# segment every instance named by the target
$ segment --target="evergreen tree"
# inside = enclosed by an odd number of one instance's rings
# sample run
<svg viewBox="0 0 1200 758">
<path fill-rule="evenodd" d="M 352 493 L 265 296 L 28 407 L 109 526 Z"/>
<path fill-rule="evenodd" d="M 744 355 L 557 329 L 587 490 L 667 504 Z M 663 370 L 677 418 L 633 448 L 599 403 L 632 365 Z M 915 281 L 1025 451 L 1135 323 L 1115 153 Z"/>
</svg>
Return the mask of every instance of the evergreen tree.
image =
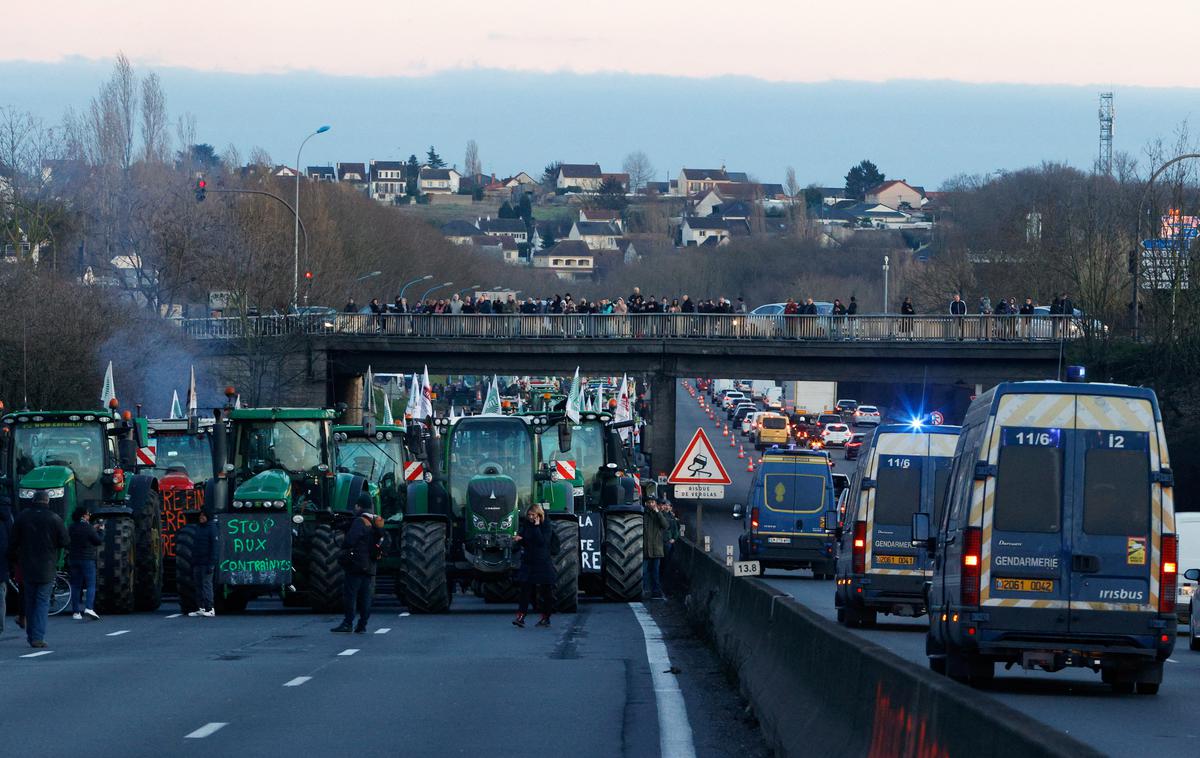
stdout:
<svg viewBox="0 0 1200 758">
<path fill-rule="evenodd" d="M 527 225 L 532 224 L 533 216 L 532 204 L 528 193 L 522 193 L 516 213 L 519 217 L 525 220 Z"/>
<path fill-rule="evenodd" d="M 443 159 L 439 156 L 434 147 L 431 145 L 428 150 L 426 164 L 431 168 L 438 169 L 445 168 L 446 164 Z"/>
<path fill-rule="evenodd" d="M 415 154 L 411 154 L 406 163 L 406 194 L 410 196 L 416 196 L 418 193 L 418 181 L 420 166 Z"/>
<path fill-rule="evenodd" d="M 519 217 L 517 212 L 508 201 L 505 201 L 498 210 L 498 217 L 502 219 L 513 219 Z"/>
<path fill-rule="evenodd" d="M 875 164 L 869 160 L 863 160 L 857 165 L 851 168 L 845 178 L 846 183 L 845 188 L 847 195 L 862 200 L 867 190 L 885 180 L 885 175 L 879 171 Z"/>
</svg>

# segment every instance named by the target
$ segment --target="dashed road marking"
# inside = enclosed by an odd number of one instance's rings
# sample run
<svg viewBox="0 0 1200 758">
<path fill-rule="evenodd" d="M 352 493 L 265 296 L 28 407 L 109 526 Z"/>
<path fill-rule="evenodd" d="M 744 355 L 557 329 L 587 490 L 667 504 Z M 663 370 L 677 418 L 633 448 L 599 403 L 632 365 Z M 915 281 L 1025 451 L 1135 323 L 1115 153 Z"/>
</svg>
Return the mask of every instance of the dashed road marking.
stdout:
<svg viewBox="0 0 1200 758">
<path fill-rule="evenodd" d="M 1172 658 L 1168 658 L 1167 661 L 1168 662 L 1174 663 L 1178 663 L 1178 661 Z"/>
<path fill-rule="evenodd" d="M 20 658 L 34 658 L 50 654 L 54 651 L 44 650 L 22 655 L 21 654 Z"/>
<path fill-rule="evenodd" d="M 399 617 L 401 617 L 401 618 L 410 616 L 410 612 L 405 612 L 399 613 Z"/>
<path fill-rule="evenodd" d="M 350 648 L 342 651 L 343 652 L 338 653 L 338 656 L 351 656 L 359 652 L 359 649 Z"/>
<path fill-rule="evenodd" d="M 184 736 L 184 739 L 200 739 L 208 737 L 228 724 L 228 722 L 211 722 Z"/>
<path fill-rule="evenodd" d="M 309 676 L 298 676 L 283 684 L 284 687 L 294 687 L 299 686 L 311 680 L 313 678 Z"/>
<path fill-rule="evenodd" d="M 113 632 L 107 633 L 106 636 L 113 637 L 122 635 L 126 634 L 131 630 L 119 630 Z"/>
<path fill-rule="evenodd" d="M 669 672 L 673 669 L 660 629 L 642 603 L 630 603 L 629 605 L 642 629 L 657 707 L 660 741 L 660 755 L 664 758 L 695 758 L 695 753 L 692 730 L 688 718 L 685 702 L 675 675 Z"/>
<path fill-rule="evenodd" d="M 170 619 L 179 618 L 182 614 L 180 613 L 175 613 L 167 616 L 164 618 Z"/>
<path fill-rule="evenodd" d="M 391 631 L 391 629 L 389 628 L 380 628 L 375 631 L 374 634 L 385 634 Z"/>
</svg>

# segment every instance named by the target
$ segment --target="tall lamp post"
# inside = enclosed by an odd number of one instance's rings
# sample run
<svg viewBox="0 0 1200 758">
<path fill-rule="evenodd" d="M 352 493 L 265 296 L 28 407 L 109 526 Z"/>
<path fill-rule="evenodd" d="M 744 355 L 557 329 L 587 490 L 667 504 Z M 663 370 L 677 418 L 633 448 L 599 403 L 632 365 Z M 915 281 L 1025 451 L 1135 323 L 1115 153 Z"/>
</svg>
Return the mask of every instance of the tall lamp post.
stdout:
<svg viewBox="0 0 1200 758">
<path fill-rule="evenodd" d="M 889 256 L 885 255 L 883 259 L 882 269 L 884 277 L 883 302 L 883 313 L 886 315 L 889 311 L 888 289 L 889 281 Z"/>
<path fill-rule="evenodd" d="M 426 275 L 412 280 L 404 284 L 401 288 L 397 297 L 402 300 L 407 289 L 414 284 L 432 279 L 434 275 Z"/>
<path fill-rule="evenodd" d="M 294 309 L 298 302 L 299 266 L 299 195 L 301 171 L 300 166 L 301 153 L 306 142 L 314 136 L 327 132 L 332 128 L 328 125 L 322 125 L 312 133 L 305 137 L 297 151 L 294 210 L 295 214 L 294 247 L 294 278 L 292 304 Z"/>
<path fill-rule="evenodd" d="M 430 294 L 436 290 L 453 285 L 453 281 L 448 281 L 431 287 L 423 294 L 419 300 L 419 303 L 423 303 L 427 299 Z"/>
<path fill-rule="evenodd" d="M 457 293 L 460 297 L 467 292 L 476 289 L 482 285 L 476 284 L 459 290 Z"/>
</svg>

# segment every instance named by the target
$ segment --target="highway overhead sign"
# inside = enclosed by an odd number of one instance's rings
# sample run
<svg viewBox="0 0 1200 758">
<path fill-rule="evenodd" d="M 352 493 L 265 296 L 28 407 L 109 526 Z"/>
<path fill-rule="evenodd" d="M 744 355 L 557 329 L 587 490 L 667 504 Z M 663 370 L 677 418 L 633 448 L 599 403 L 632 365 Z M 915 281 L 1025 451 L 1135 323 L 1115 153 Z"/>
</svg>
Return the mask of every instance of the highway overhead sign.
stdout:
<svg viewBox="0 0 1200 758">
<path fill-rule="evenodd" d="M 668 480 L 669 484 L 693 484 L 726 485 L 732 484 L 730 477 L 721 463 L 717 454 L 702 428 L 698 428 L 682 456 L 678 460 Z"/>
</svg>

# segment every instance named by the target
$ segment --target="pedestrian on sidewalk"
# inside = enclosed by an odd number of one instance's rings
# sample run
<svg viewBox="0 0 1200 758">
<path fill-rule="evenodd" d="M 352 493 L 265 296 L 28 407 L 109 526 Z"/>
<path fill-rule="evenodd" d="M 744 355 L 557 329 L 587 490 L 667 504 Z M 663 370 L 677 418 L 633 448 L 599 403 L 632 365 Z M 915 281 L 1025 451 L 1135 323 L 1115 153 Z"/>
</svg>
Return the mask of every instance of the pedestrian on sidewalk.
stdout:
<svg viewBox="0 0 1200 758">
<path fill-rule="evenodd" d="M 528 509 L 521 523 L 520 532 L 515 538 L 522 551 L 521 564 L 517 572 L 517 580 L 521 586 L 518 611 L 512 625 L 522 628 L 531 603 L 541 615 L 537 626 L 550 627 L 554 586 L 556 582 L 556 571 L 553 558 L 561 546 L 557 544 L 557 536 L 545 519 L 545 512 L 539 504 L 533 504 Z"/>
<path fill-rule="evenodd" d="M 664 536 L 668 528 L 668 521 L 661 509 L 660 503 L 651 501 L 644 513 L 644 570 L 643 593 L 650 599 L 666 599 L 661 586 L 660 569 L 662 560 L 665 554 L 664 545 Z"/>
<path fill-rule="evenodd" d="M 68 530 L 69 542 L 67 563 L 71 589 L 71 599 L 73 619 L 82 620 L 85 616 L 89 619 L 98 621 L 100 618 L 94 609 L 97 586 L 97 547 L 102 544 L 103 526 L 96 527 L 91 524 L 91 513 L 86 506 L 80 505 L 75 508 L 72 517 L 72 523 Z"/>
<path fill-rule="evenodd" d="M 377 563 L 382 558 L 383 520 L 374 514 L 369 496 L 364 493 L 356 503 L 356 515 L 346 532 L 339 561 L 344 569 L 344 617 L 342 623 L 330 631 L 338 633 L 350 633 L 365 634 L 371 611 Z"/>
<path fill-rule="evenodd" d="M 19 563 L 24 584 L 23 589 L 24 612 L 27 640 L 32 648 L 46 648 L 45 636 L 51 591 L 56 575 L 62 549 L 68 545 L 69 537 L 63 520 L 49 509 L 49 496 L 47 490 L 36 490 L 32 507 L 24 509 L 15 519 L 12 531 L 10 550 Z"/>
<path fill-rule="evenodd" d="M 13 523 L 11 508 L 6 502 L 0 502 L 0 635 L 4 630 L 6 611 L 6 594 L 10 577 L 9 557 L 10 536 Z"/>
<path fill-rule="evenodd" d="M 201 509 L 194 534 L 192 549 L 192 576 L 197 608 L 188 613 L 188 617 L 215 617 L 213 596 L 213 582 L 214 568 L 218 549 L 216 526 L 205 511 Z"/>
<path fill-rule="evenodd" d="M 680 523 L 672 505 L 666 500 L 665 496 L 660 496 L 660 503 L 662 503 L 662 512 L 667 521 L 667 527 L 664 531 L 664 558 L 669 558 L 673 550 L 674 545 L 681 535 Z"/>
</svg>

